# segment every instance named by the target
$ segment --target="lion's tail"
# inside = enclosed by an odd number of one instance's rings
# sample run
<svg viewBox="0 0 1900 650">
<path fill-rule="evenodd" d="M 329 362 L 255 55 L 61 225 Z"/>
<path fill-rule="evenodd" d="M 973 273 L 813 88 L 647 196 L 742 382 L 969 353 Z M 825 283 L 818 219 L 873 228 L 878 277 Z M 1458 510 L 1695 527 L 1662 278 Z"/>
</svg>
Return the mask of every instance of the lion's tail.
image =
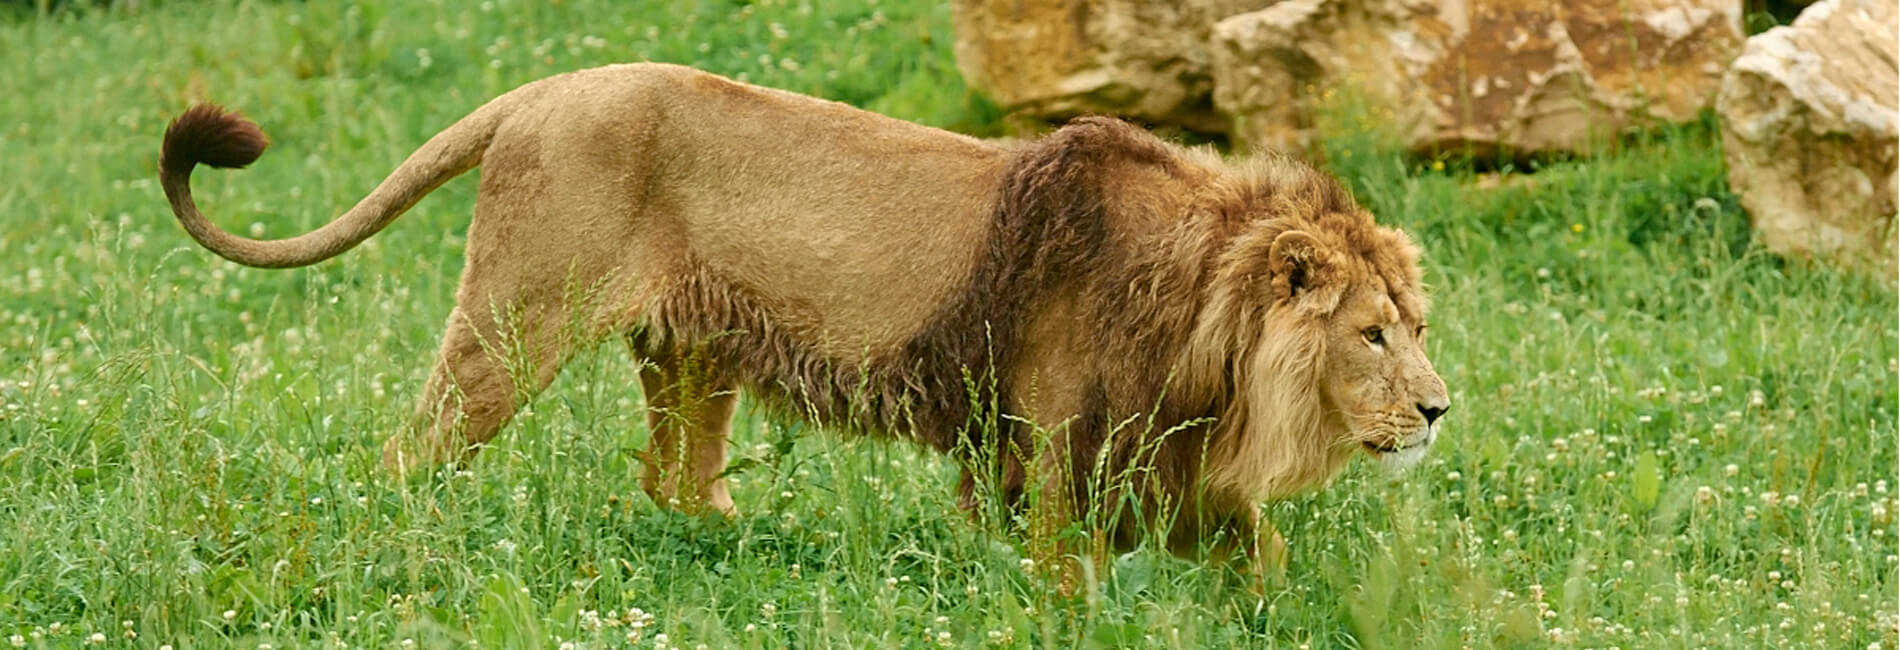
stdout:
<svg viewBox="0 0 1900 650">
<path fill-rule="evenodd" d="M 201 104 L 184 111 L 165 131 L 159 167 L 161 184 L 177 219 L 197 242 L 224 258 L 252 267 L 283 268 L 302 266 L 326 260 L 352 248 L 378 232 L 431 191 L 452 178 L 478 165 L 499 124 L 522 98 L 519 92 L 496 98 L 430 139 L 351 209 L 315 231 L 287 239 L 261 241 L 232 234 L 209 222 L 195 205 L 189 185 L 189 175 L 199 163 L 220 168 L 241 168 L 255 161 L 269 144 L 259 126 L 238 114 L 210 104 Z"/>
</svg>

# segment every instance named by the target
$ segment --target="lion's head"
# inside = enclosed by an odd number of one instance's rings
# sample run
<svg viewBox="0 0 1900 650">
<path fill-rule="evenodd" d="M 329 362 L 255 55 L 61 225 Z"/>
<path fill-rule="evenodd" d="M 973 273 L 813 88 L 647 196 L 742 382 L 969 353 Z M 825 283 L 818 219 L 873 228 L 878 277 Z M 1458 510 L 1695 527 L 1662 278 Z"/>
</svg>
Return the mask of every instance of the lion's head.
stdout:
<svg viewBox="0 0 1900 650">
<path fill-rule="evenodd" d="M 1295 210 L 1279 205 L 1274 212 L 1317 217 L 1257 220 L 1228 244 L 1217 263 L 1210 299 L 1190 350 L 1189 367 L 1218 378 L 1232 397 L 1224 409 L 1222 434 L 1215 440 L 1209 477 L 1215 485 L 1261 498 L 1279 497 L 1326 480 L 1356 453 L 1367 453 L 1395 472 L 1418 462 L 1437 438 L 1440 418 L 1450 406 L 1447 388 L 1425 353 L 1426 304 L 1416 248 L 1402 232 L 1379 226 L 1329 182 Z"/>
</svg>

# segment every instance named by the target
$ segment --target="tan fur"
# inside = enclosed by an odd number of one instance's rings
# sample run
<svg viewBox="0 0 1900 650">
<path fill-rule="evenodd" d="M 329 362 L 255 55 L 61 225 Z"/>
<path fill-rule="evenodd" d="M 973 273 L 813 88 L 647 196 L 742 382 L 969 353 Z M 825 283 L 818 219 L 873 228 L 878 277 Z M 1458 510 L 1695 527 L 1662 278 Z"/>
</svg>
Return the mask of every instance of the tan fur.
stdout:
<svg viewBox="0 0 1900 650">
<path fill-rule="evenodd" d="M 385 457 L 397 470 L 466 458 L 551 380 L 577 347 L 623 335 L 652 367 L 642 373 L 653 433 L 643 485 L 659 504 L 733 511 L 720 471 L 737 388 L 752 392 L 764 405 L 837 427 L 904 437 L 952 454 L 966 464 L 965 496 L 986 485 L 1013 506 L 1034 501 L 1046 515 L 1116 521 L 1097 542 L 1126 547 L 1159 518 L 1174 522 L 1167 545 L 1182 551 L 1220 530 L 1235 548 L 1259 554 L 1269 533 L 1254 504 L 1322 482 L 1358 449 L 1385 458 L 1435 435 L 1424 414 L 1449 406 L 1419 335 L 1426 307 L 1414 248 L 1399 232 L 1379 227 L 1333 180 L 1295 161 L 1269 157 L 1231 164 L 1206 151 L 1181 149 L 1113 119 L 1082 118 L 1039 141 L 1002 146 L 883 117 L 832 102 L 746 85 L 674 65 L 633 64 L 582 71 L 538 81 L 499 97 L 431 139 L 359 204 L 316 232 L 279 242 L 238 238 L 211 225 L 192 203 L 187 179 L 195 163 L 242 167 L 262 153 L 264 137 L 250 122 L 212 108 L 194 108 L 168 130 L 160 178 L 178 219 L 206 248 L 244 264 L 273 267 L 313 264 L 361 243 L 442 182 L 479 164 L 484 168 L 458 298 L 412 432 L 391 437 Z"/>
</svg>

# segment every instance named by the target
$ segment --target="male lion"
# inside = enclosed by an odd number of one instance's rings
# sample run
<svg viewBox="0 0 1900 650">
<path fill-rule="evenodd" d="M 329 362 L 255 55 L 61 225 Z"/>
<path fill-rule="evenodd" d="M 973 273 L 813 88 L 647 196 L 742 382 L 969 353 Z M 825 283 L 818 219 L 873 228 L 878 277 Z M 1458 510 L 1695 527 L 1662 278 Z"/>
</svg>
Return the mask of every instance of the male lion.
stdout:
<svg viewBox="0 0 1900 650">
<path fill-rule="evenodd" d="M 236 237 L 211 224 L 195 207 L 187 181 L 194 166 L 245 167 L 267 144 L 257 125 L 212 106 L 191 107 L 166 129 L 160 165 L 161 184 L 180 223 L 202 246 L 243 265 L 276 268 L 316 264 L 362 243 L 447 179 L 484 165 L 458 296 L 413 426 L 388 440 L 384 458 L 397 472 L 468 458 L 581 346 L 625 336 L 640 356 L 652 439 L 643 459 L 642 488 L 660 505 L 734 512 L 722 474 L 737 388 L 788 412 L 841 427 L 903 437 L 954 455 L 966 469 L 960 488 L 967 506 L 980 486 L 1038 522 L 1097 521 L 1095 544 L 1126 548 L 1166 521 L 1165 547 L 1184 553 L 1213 538 L 1215 551 L 1251 553 L 1259 564 L 1279 537 L 1258 517 L 1256 503 L 1322 482 L 1356 452 L 1399 465 L 1415 462 L 1433 442 L 1449 396 L 1424 352 L 1425 304 L 1415 248 L 1400 231 L 1379 227 L 1332 178 L 1292 160 L 1267 156 L 1230 165 L 1209 151 L 1179 148 L 1112 118 L 1081 118 L 1037 141 L 1003 146 L 673 65 L 631 64 L 580 71 L 533 82 L 493 100 L 428 141 L 353 209 L 314 232 L 275 242 Z"/>
</svg>

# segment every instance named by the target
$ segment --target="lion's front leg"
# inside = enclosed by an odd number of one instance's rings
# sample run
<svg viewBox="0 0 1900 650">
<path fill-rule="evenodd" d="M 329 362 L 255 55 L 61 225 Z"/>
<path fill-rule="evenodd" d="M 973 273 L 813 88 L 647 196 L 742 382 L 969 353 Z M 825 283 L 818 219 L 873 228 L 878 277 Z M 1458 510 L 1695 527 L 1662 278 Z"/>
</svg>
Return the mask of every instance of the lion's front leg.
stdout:
<svg viewBox="0 0 1900 650">
<path fill-rule="evenodd" d="M 1226 534 L 1209 552 L 1215 561 L 1245 562 L 1245 566 L 1238 569 L 1248 578 L 1250 585 L 1257 593 L 1264 594 L 1268 584 L 1283 577 L 1288 563 L 1288 548 L 1284 538 L 1271 522 L 1256 509 L 1249 507 L 1246 512 L 1228 523 Z"/>
<path fill-rule="evenodd" d="M 1038 573 L 1055 581 L 1056 591 L 1063 596 L 1093 598 L 1108 571 L 1113 549 L 1110 543 L 1110 532 L 1098 520 L 1088 517 L 1086 507 L 1073 484 L 1073 469 L 1056 453 L 1047 452 L 1035 464 L 1039 469 L 1034 485 L 1026 486 L 1027 511 L 1028 555 Z"/>
<path fill-rule="evenodd" d="M 1283 578 L 1289 563 L 1289 555 L 1288 546 L 1283 536 L 1266 518 L 1257 515 L 1254 537 L 1251 566 L 1256 585 L 1264 591 L 1264 582 L 1270 578 L 1276 580 Z"/>
</svg>

